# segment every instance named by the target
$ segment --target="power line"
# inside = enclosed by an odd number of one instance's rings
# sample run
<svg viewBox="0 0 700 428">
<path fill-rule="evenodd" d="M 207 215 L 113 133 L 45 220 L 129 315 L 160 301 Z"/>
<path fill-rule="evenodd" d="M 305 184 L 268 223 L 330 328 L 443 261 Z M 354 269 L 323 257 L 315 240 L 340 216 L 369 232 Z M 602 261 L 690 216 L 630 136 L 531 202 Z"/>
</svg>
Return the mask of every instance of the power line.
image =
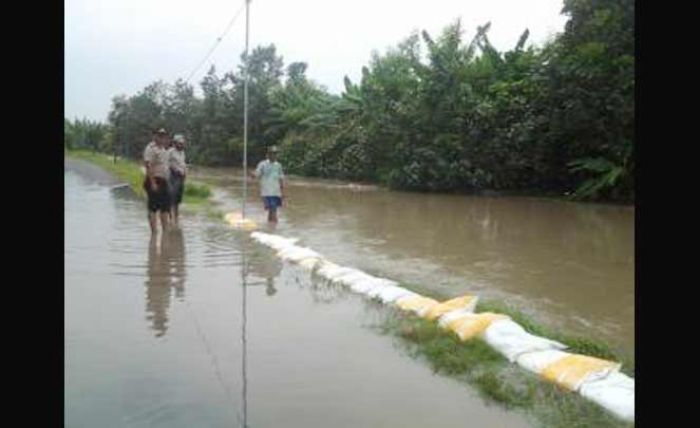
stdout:
<svg viewBox="0 0 700 428">
<path fill-rule="evenodd" d="M 223 33 L 217 38 L 214 44 L 204 58 L 197 66 L 189 75 L 186 80 L 186 83 L 190 81 L 190 80 L 194 75 L 206 62 L 211 55 L 232 27 L 236 20 L 239 16 L 243 10 L 248 0 L 244 0 L 243 4 L 241 6 L 227 26 Z"/>
</svg>

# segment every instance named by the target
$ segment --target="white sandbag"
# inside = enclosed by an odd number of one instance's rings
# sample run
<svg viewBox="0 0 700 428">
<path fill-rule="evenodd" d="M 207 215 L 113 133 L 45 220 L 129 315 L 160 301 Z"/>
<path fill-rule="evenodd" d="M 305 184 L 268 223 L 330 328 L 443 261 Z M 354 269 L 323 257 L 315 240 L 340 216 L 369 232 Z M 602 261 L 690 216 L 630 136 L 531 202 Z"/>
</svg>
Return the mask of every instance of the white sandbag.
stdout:
<svg viewBox="0 0 700 428">
<path fill-rule="evenodd" d="M 364 280 L 371 278 L 366 274 L 358 270 L 351 268 L 343 268 L 337 270 L 329 276 L 330 281 L 336 284 L 347 286 L 350 286 L 355 283 L 358 283 Z"/>
<path fill-rule="evenodd" d="M 266 243 L 268 235 L 264 233 L 255 231 L 257 232 L 251 232 L 251 237 L 256 240 L 262 243 Z"/>
<path fill-rule="evenodd" d="M 368 296 L 372 298 L 377 298 L 385 304 L 392 303 L 401 298 L 411 296 L 417 296 L 417 293 L 415 293 L 402 287 L 395 285 L 388 285 L 386 286 L 377 288 L 368 293 Z"/>
<path fill-rule="evenodd" d="M 272 235 L 261 232 L 251 232 L 251 237 L 257 241 L 266 245 L 273 241 L 276 237 L 275 235 Z"/>
<path fill-rule="evenodd" d="M 331 262 L 326 261 L 317 269 L 316 274 L 328 280 L 332 281 L 341 276 L 350 272 L 354 272 L 356 270 L 345 267 L 340 266 Z"/>
<path fill-rule="evenodd" d="M 294 262 L 298 262 L 306 258 L 315 258 L 319 259 L 323 256 L 308 248 L 296 246 L 292 246 L 278 251 L 278 256 L 285 260 Z"/>
<path fill-rule="evenodd" d="M 549 365 L 569 355 L 568 353 L 558 350 L 544 350 L 521 354 L 516 360 L 516 363 L 520 366 L 533 373 L 539 374 Z"/>
<path fill-rule="evenodd" d="M 292 250 L 296 247 L 295 243 L 290 241 L 284 240 L 274 240 L 268 243 L 268 245 L 272 248 L 278 251 Z"/>
<path fill-rule="evenodd" d="M 343 267 L 330 262 L 324 261 L 317 267 L 316 274 L 325 278 L 333 282 L 347 286 L 352 290 L 358 293 L 368 295 L 372 291 L 376 289 L 388 286 L 397 285 L 394 281 L 378 278 L 356 269 L 347 267 Z"/>
<path fill-rule="evenodd" d="M 274 235 L 270 235 L 268 239 L 268 245 L 278 249 L 288 248 L 295 245 L 298 240 L 297 238 L 286 238 L 279 236 Z"/>
<path fill-rule="evenodd" d="M 299 261 L 299 265 L 309 271 L 312 271 L 318 266 L 324 262 L 324 259 L 315 257 L 312 257 L 308 258 L 304 258 Z"/>
<path fill-rule="evenodd" d="M 347 286 L 351 286 L 356 283 L 359 283 L 365 281 L 372 280 L 373 277 L 361 271 L 355 269 L 349 268 L 350 269 L 334 277 L 333 281 Z"/>
<path fill-rule="evenodd" d="M 357 293 L 368 295 L 374 290 L 386 286 L 386 282 L 381 279 L 367 275 L 367 277 L 358 279 L 354 281 L 349 285 L 350 289 Z"/>
<path fill-rule="evenodd" d="M 362 294 L 366 294 L 375 288 L 384 286 L 383 282 L 378 278 L 376 278 L 370 275 L 364 275 L 360 276 L 355 276 L 352 281 L 349 281 L 348 285 L 352 291 Z"/>
<path fill-rule="evenodd" d="M 531 352 L 558 349 L 566 349 L 567 346 L 559 342 L 530 334 L 521 326 L 510 319 L 504 319 L 492 323 L 482 334 L 482 338 L 492 347 L 507 358 L 510 362 L 514 362 L 521 354 Z"/>
<path fill-rule="evenodd" d="M 298 238 L 286 238 L 278 235 L 274 235 L 261 232 L 254 232 L 250 234 L 252 238 L 261 243 L 271 247 L 277 250 L 282 249 L 294 244 L 298 241 Z"/>
<path fill-rule="evenodd" d="M 635 383 L 634 379 L 622 373 L 614 372 L 604 378 L 591 381 L 587 381 L 582 384 L 579 391 L 582 396 L 595 402 L 611 412 L 620 418 L 627 421 L 634 421 L 635 415 Z"/>
</svg>

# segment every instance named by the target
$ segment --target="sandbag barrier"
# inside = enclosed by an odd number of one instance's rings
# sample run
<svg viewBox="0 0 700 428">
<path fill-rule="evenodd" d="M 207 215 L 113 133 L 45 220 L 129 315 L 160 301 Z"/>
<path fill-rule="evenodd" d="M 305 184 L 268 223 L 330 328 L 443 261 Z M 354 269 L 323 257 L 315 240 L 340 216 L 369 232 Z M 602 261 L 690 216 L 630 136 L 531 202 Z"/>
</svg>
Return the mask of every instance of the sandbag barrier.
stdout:
<svg viewBox="0 0 700 428">
<path fill-rule="evenodd" d="M 474 312 L 478 300 L 477 296 L 466 295 L 440 302 L 401 287 L 397 282 L 373 276 L 356 269 L 337 265 L 329 261 L 313 250 L 296 245 L 297 239 L 253 231 L 251 238 L 274 249 L 282 259 L 296 264 L 308 271 L 333 283 L 346 286 L 354 292 L 413 313 L 427 320 L 436 320 L 441 328 L 451 331 L 464 341 L 479 337 L 508 360 L 569 391 L 576 392 L 593 401 L 625 421 L 634 421 L 634 379 L 620 372 L 621 364 L 593 357 L 565 352 L 567 346 L 556 341 L 532 335 L 506 315 L 487 312 L 481 313 Z"/>
</svg>

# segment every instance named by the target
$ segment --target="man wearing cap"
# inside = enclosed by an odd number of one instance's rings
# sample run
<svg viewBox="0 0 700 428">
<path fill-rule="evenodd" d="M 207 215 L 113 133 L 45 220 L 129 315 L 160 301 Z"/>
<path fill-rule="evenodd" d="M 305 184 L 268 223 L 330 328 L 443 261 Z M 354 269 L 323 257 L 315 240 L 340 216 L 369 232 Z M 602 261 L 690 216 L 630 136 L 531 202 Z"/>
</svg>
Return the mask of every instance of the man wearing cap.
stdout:
<svg viewBox="0 0 700 428">
<path fill-rule="evenodd" d="M 173 139 L 174 145 L 170 150 L 169 164 L 170 166 L 170 182 L 172 194 L 171 205 L 171 219 L 176 226 L 178 224 L 179 212 L 179 205 L 182 200 L 186 174 L 185 149 L 185 140 L 184 136 L 180 134 L 176 134 Z"/>
<path fill-rule="evenodd" d="M 275 146 L 271 146 L 268 150 L 267 155 L 267 159 L 260 162 L 252 176 L 260 181 L 260 191 L 265 210 L 268 211 L 268 222 L 277 223 L 277 210 L 282 204 L 284 197 L 284 176 L 282 166 L 277 160 L 277 154 L 278 150 Z"/>
<path fill-rule="evenodd" d="M 161 128 L 154 133 L 153 141 L 149 142 L 144 151 L 144 161 L 146 172 L 144 184 L 148 199 L 149 222 L 152 234 L 157 233 L 157 213 L 160 212 L 161 224 L 163 231 L 167 228 L 170 211 L 170 200 L 171 198 L 169 186 L 170 166 L 170 153 L 167 148 L 169 138 L 167 132 Z"/>
</svg>

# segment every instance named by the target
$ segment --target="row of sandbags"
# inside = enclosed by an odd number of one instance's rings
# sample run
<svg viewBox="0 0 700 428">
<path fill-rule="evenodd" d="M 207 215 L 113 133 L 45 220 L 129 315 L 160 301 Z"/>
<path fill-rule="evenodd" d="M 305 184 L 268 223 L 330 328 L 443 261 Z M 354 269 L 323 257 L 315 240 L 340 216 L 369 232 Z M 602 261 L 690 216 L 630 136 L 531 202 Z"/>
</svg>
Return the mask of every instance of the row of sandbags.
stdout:
<svg viewBox="0 0 700 428">
<path fill-rule="evenodd" d="M 452 331 L 463 341 L 479 337 L 509 360 L 551 382 L 578 393 L 602 406 L 624 420 L 634 421 L 634 379 L 620 373 L 620 364 L 592 357 L 565 352 L 566 345 L 549 339 L 532 335 L 506 315 L 493 313 L 473 313 L 479 297 L 467 295 L 440 302 L 401 287 L 394 281 L 373 276 L 352 268 L 340 266 L 329 261 L 313 250 L 296 245 L 297 240 L 255 231 L 251 238 L 274 249 L 282 259 L 295 263 L 307 270 L 333 283 L 346 286 L 355 292 L 411 312 L 428 320 L 436 320 L 442 328 Z"/>
</svg>

